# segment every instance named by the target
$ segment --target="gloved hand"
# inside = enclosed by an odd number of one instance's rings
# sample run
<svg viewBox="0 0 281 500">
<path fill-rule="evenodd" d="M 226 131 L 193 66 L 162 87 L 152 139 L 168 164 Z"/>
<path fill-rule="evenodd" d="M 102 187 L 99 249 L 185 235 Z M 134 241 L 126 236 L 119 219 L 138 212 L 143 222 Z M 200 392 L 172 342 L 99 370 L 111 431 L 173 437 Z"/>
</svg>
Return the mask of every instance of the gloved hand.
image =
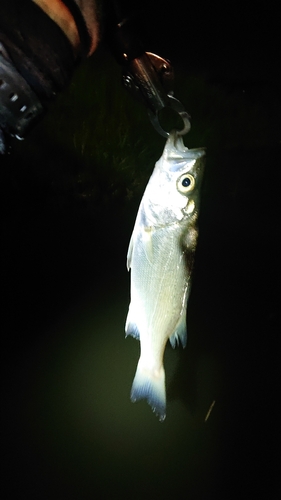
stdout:
<svg viewBox="0 0 281 500">
<path fill-rule="evenodd" d="M 53 97 L 68 84 L 75 68 L 82 58 L 90 56 L 95 50 L 98 44 L 100 36 L 100 11 L 95 0 L 1 0 L 0 5 L 0 154 L 5 152 L 5 136 L 12 136 L 23 137 L 47 108 L 49 100 Z"/>
</svg>

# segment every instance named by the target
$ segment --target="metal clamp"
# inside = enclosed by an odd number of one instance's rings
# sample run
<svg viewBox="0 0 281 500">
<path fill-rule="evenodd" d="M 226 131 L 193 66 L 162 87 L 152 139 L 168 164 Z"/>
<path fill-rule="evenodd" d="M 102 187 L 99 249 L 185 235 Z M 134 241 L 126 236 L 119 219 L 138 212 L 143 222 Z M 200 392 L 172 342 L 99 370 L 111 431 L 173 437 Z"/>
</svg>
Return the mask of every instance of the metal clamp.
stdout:
<svg viewBox="0 0 281 500">
<path fill-rule="evenodd" d="M 148 109 L 149 117 L 154 127 L 159 133 L 165 137 L 169 136 L 169 131 L 164 130 L 159 121 L 159 112 L 165 108 L 170 108 L 176 112 L 182 120 L 183 124 L 183 128 L 177 132 L 180 135 L 185 135 L 190 129 L 190 125 L 189 116 L 181 103 L 172 94 L 172 84 L 174 76 L 173 68 L 169 61 L 149 52 L 145 52 L 142 56 L 129 61 L 124 67 L 123 78 L 123 82 L 126 88 L 136 97 L 144 101 Z M 126 54 L 123 54 L 124 59 L 126 59 Z"/>
</svg>

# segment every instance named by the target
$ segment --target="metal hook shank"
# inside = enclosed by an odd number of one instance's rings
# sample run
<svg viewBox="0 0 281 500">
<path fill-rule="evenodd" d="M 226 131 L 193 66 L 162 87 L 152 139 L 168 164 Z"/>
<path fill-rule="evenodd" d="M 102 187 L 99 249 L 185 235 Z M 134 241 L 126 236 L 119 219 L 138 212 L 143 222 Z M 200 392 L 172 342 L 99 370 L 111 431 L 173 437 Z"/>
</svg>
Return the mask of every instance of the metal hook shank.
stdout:
<svg viewBox="0 0 281 500">
<path fill-rule="evenodd" d="M 154 54 L 146 52 L 142 56 L 129 61 L 125 68 L 123 79 L 124 85 L 137 97 L 144 101 L 148 109 L 149 117 L 156 131 L 166 138 L 170 133 L 164 130 L 160 124 L 159 119 L 159 112 L 165 108 L 171 108 L 180 116 L 183 122 L 183 128 L 178 131 L 179 135 L 185 135 L 190 129 L 189 115 L 185 110 L 181 102 L 172 96 L 172 90 L 171 90 L 174 73 L 171 64 L 166 60 Z"/>
</svg>

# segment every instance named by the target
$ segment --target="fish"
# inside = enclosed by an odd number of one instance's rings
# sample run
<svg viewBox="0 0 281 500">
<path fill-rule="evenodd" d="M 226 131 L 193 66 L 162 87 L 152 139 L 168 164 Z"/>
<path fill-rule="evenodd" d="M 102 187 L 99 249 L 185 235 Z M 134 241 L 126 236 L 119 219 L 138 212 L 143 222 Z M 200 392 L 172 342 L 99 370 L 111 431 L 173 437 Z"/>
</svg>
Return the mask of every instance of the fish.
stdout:
<svg viewBox="0 0 281 500">
<path fill-rule="evenodd" d="M 130 302 L 125 327 L 126 337 L 130 335 L 140 341 L 140 355 L 131 391 L 131 401 L 146 400 L 161 422 L 166 418 L 166 400 L 165 373 L 163 363 L 164 352 L 168 338 L 173 348 L 180 344 L 185 347 L 187 342 L 186 321 L 187 302 L 190 293 L 191 277 L 198 234 L 197 224 L 199 211 L 200 189 L 202 182 L 205 159 L 205 148 L 189 149 L 184 145 L 183 137 L 173 130 L 169 135 L 161 157 L 157 162 L 144 192 L 138 211 L 127 254 L 127 267 L 130 272 Z"/>
</svg>

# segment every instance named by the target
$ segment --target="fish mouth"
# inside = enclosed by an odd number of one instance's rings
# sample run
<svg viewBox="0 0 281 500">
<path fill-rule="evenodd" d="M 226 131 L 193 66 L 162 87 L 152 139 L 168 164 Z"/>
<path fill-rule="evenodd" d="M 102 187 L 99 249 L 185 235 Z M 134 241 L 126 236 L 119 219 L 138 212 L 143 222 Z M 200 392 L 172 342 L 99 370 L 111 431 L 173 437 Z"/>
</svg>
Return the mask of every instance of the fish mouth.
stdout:
<svg viewBox="0 0 281 500">
<path fill-rule="evenodd" d="M 170 133 L 165 146 L 163 154 L 164 158 L 168 161 L 182 160 L 186 161 L 195 160 L 205 155 L 205 149 L 203 148 L 190 149 L 184 145 L 183 138 L 176 130 L 170 131 Z"/>
<path fill-rule="evenodd" d="M 188 151 L 188 147 L 187 149 L 184 144 L 182 135 L 179 135 L 177 130 L 173 130 L 169 135 L 169 139 L 167 140 L 171 139 L 171 142 L 174 148 L 178 151 L 182 152 L 186 152 Z"/>
<path fill-rule="evenodd" d="M 170 133 L 166 143 L 165 148 L 167 152 L 167 156 L 175 159 L 176 158 L 182 158 L 182 155 L 179 153 L 186 153 L 189 151 L 187 147 L 185 147 L 182 136 L 178 135 L 177 131 L 173 129 Z"/>
</svg>

